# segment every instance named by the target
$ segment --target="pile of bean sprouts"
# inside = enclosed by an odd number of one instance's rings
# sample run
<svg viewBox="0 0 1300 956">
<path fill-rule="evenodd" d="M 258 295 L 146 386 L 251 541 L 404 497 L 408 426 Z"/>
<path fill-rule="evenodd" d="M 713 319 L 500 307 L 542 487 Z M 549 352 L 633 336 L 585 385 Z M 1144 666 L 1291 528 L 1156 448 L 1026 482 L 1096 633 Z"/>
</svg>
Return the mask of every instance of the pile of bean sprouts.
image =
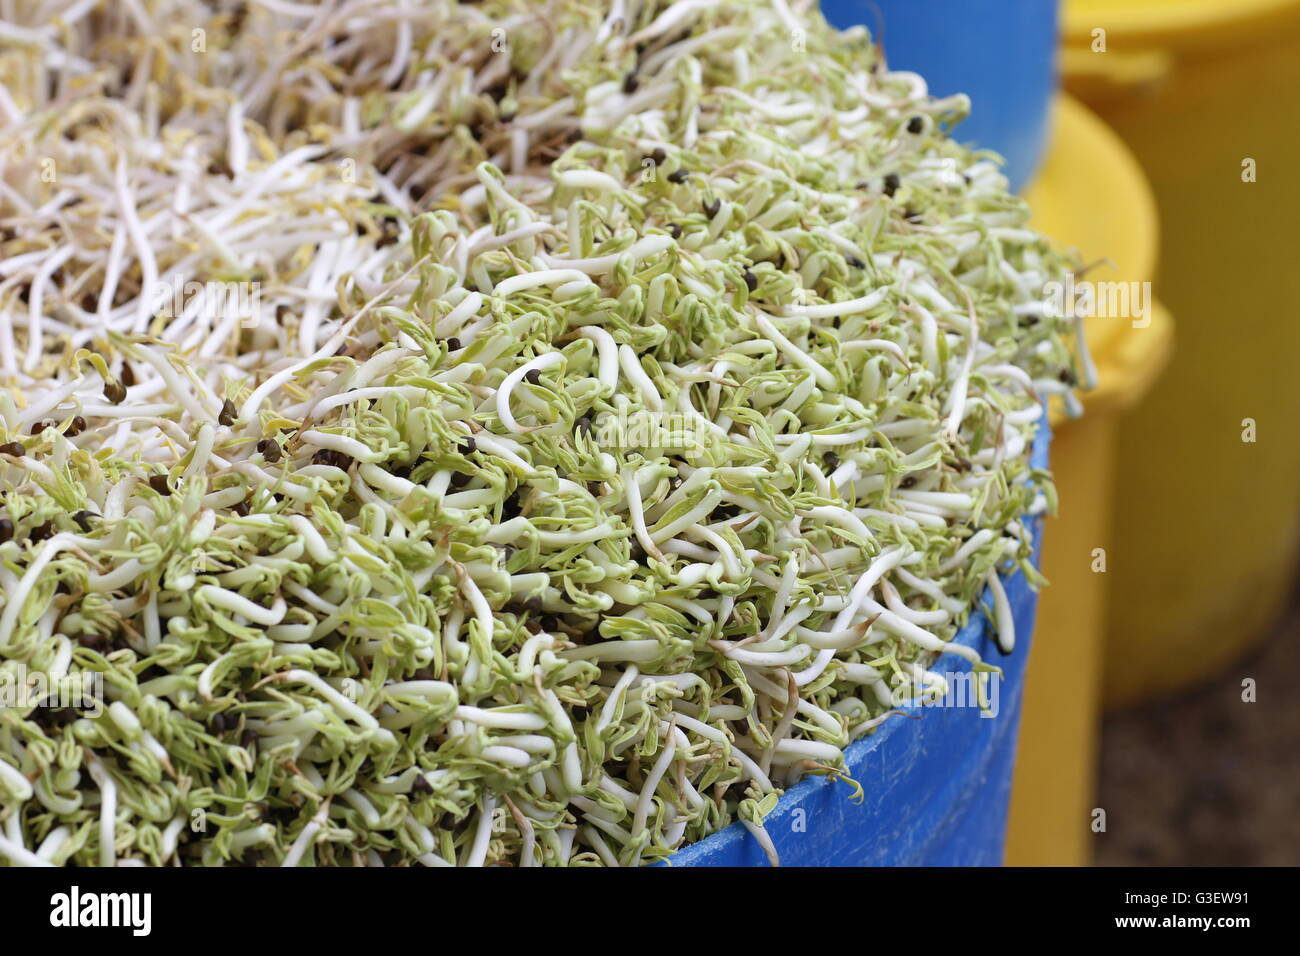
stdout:
<svg viewBox="0 0 1300 956">
<path fill-rule="evenodd" d="M 48 697 L 0 710 L 0 858 L 17 865 L 633 865 L 650 863 L 739 819 L 772 854 L 762 821 L 784 788 L 807 772 L 844 777 L 843 750 L 911 697 L 943 694 L 942 655 L 996 668 L 951 639 L 985 594 L 1005 652 L 1015 639 L 999 572 L 1018 566 L 1036 582 L 1026 518 L 1052 507 L 1051 479 L 1028 464 L 1044 403 L 1090 377 L 1074 325 L 1052 315 L 1042 289 L 1070 265 L 1031 230 L 993 160 L 947 138 L 967 99 L 930 97 L 920 76 L 889 71 L 864 30 L 831 31 L 811 4 L 773 0 L 492 0 L 476 4 L 415 0 L 195 2 L 191 0 L 0 0 L 0 680 L 44 687 Z M 53 707 L 58 689 L 89 675 L 102 683 L 104 707 Z M 256 297 L 187 295 L 220 283 Z"/>
</svg>

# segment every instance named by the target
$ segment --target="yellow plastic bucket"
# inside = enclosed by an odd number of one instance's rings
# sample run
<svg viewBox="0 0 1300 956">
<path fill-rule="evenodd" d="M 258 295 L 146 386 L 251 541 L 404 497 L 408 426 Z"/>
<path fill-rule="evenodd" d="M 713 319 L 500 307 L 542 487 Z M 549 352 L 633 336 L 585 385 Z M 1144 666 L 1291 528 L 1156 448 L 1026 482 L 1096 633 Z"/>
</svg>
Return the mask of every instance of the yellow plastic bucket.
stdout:
<svg viewBox="0 0 1300 956">
<path fill-rule="evenodd" d="M 1110 553 L 1105 695 L 1109 705 L 1126 704 L 1188 685 L 1230 666 L 1277 618 L 1296 580 L 1300 522 L 1300 392 L 1296 364 L 1300 356 L 1300 271 L 1295 260 L 1300 204 L 1300 0 L 1068 0 L 1064 12 L 1064 86 L 1099 112 L 1135 154 L 1155 188 L 1162 238 L 1159 264 L 1162 296 L 1179 319 L 1178 346 L 1168 372 L 1119 430 L 1115 544 Z M 1246 182 L 1253 161 L 1256 181 Z"/>
<path fill-rule="evenodd" d="M 1172 342 L 1172 320 L 1157 303 L 1146 319 L 1109 315 L 1086 319 L 1087 333 L 1098 375 L 1098 387 L 1084 396 L 1085 416 L 1074 420 L 1054 420 L 1051 462 L 1060 497 L 1060 513 L 1044 530 L 1043 570 L 1051 583 L 1041 596 L 1026 685 L 1008 828 L 1006 862 L 1011 865 L 1080 865 L 1088 861 L 1089 812 L 1093 802 L 1106 592 L 1112 574 L 1100 570 L 1111 552 L 1111 513 L 1116 437 L 1122 414 L 1145 394 L 1165 364 Z M 1097 117 L 1066 95 L 1055 104 L 1052 139 L 1044 165 L 1025 196 L 1034 211 L 1034 226 L 1089 263 L 1106 256 L 1109 261 L 1086 272 L 1088 280 L 1139 283 L 1151 281 L 1156 255 L 1158 230 L 1153 200 L 1139 167 L 1120 141 Z"/>
</svg>

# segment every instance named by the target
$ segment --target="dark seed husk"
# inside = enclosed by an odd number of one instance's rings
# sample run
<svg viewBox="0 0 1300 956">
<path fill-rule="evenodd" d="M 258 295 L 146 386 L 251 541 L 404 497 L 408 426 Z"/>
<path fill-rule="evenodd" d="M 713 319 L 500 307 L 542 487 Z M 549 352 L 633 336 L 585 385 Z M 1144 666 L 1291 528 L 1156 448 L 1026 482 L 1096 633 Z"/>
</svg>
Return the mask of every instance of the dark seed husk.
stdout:
<svg viewBox="0 0 1300 956">
<path fill-rule="evenodd" d="M 282 454 L 281 449 L 277 442 L 271 439 L 262 439 L 256 444 L 256 449 L 264 458 L 269 463 L 276 463 L 281 460 Z"/>
</svg>

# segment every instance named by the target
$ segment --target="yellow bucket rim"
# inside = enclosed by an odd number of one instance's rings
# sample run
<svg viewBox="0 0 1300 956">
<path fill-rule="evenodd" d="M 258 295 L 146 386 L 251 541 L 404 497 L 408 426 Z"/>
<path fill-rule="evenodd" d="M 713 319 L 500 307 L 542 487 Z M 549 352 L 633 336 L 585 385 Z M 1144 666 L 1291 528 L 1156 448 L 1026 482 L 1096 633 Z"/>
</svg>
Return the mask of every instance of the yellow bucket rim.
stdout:
<svg viewBox="0 0 1300 956">
<path fill-rule="evenodd" d="M 1051 137 L 1041 166 L 1023 194 L 1033 211 L 1032 226 L 1066 245 L 1075 242 L 1080 234 L 1088 234 L 1091 223 L 1106 222 L 1106 251 L 1083 249 L 1083 254 L 1107 255 L 1124 272 L 1149 281 L 1155 271 L 1159 238 L 1158 215 L 1152 190 L 1139 163 L 1120 137 L 1096 114 L 1071 95 L 1061 92 L 1054 100 L 1051 117 Z M 1108 228 L 1111 221 L 1122 222 L 1123 228 Z"/>
<path fill-rule="evenodd" d="M 1089 44 L 1093 29 L 1103 27 L 1135 44 L 1152 43 L 1174 43 L 1211 45 L 1223 41 L 1228 35 L 1253 34 L 1273 28 L 1280 20 L 1300 16 L 1300 0 L 1065 0 L 1062 12 L 1062 29 L 1067 44 Z"/>
<path fill-rule="evenodd" d="M 1104 256 L 1115 265 L 1100 276 L 1140 282 L 1153 280 L 1158 248 L 1158 217 L 1152 192 L 1135 158 L 1115 133 L 1099 118 L 1071 96 L 1060 93 L 1053 107 L 1051 140 L 1041 169 L 1024 194 L 1034 214 L 1030 224 L 1066 249 L 1078 251 L 1085 263 Z M 1148 325 L 1139 329 L 1121 318 L 1086 318 L 1085 332 L 1098 377 L 1097 387 L 1081 396 L 1089 414 L 1128 407 L 1144 395 L 1166 363 L 1172 343 L 1173 323 L 1167 309 L 1153 301 Z"/>
</svg>

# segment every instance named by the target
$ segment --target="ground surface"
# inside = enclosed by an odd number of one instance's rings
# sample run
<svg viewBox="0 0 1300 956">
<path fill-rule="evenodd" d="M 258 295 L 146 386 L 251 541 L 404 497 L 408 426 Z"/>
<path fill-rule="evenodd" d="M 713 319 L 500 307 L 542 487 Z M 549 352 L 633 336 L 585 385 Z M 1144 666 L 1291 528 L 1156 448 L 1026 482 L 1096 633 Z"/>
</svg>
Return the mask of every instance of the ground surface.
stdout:
<svg viewBox="0 0 1300 956">
<path fill-rule="evenodd" d="M 1271 640 L 1228 673 L 1210 683 L 1172 699 L 1112 715 L 1105 721 L 1098 806 L 1107 810 L 1107 832 L 1096 836 L 1097 865 L 1300 865 L 1300 645 L 1300 606 L 1298 602 Z M 1257 702 L 1242 702 L 1242 680 L 1248 677 L 1256 680 Z"/>
</svg>

